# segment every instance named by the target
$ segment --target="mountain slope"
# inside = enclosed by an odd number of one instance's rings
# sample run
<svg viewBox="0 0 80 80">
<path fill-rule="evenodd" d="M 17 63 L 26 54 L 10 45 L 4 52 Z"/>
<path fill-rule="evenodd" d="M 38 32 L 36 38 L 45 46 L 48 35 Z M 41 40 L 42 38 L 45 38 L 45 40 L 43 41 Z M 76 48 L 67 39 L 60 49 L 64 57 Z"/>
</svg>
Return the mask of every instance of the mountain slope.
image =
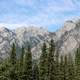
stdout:
<svg viewBox="0 0 80 80">
<path fill-rule="evenodd" d="M 75 49 L 79 46 L 80 42 L 80 21 L 75 21 L 77 22 L 73 21 L 67 21 L 64 26 L 60 31 L 59 30 L 57 34 L 56 32 L 58 40 L 57 41 L 57 45 L 59 49 L 61 52 L 62 53 L 66 53 L 67 54 L 73 52 L 71 51 L 75 51 Z M 61 35 L 59 38 L 59 33 Z"/>
<path fill-rule="evenodd" d="M 78 21 L 67 21 L 65 22 L 63 27 L 61 27 L 63 28 L 54 33 L 50 33 L 51 38 L 53 38 L 58 49 L 60 54 L 63 55 L 71 53 L 74 57 L 74 53 L 79 46 L 80 44 L 80 20 L 76 20 Z M 42 43 L 38 44 L 36 48 L 36 45 L 35 48 L 32 49 L 34 56 L 34 58 L 39 58 L 41 52 L 40 49 L 42 48 L 40 48 L 42 45 Z"/>
<path fill-rule="evenodd" d="M 30 47 L 33 47 L 37 45 L 37 44 L 41 42 L 49 39 L 49 32 L 48 31 L 43 29 L 44 28 L 31 27 L 28 28 L 24 27 L 20 27 L 22 28 L 17 28 L 15 31 L 17 42 L 20 47 L 23 45 L 26 47 L 28 44 L 32 46 Z"/>
<path fill-rule="evenodd" d="M 63 28 L 57 31 L 52 33 L 42 28 L 36 27 L 25 27 L 17 28 L 16 30 L 12 31 L 6 28 L 2 27 L 0 29 L 0 59 L 5 59 L 8 55 L 9 57 L 10 52 L 10 48 L 12 43 L 15 42 L 18 47 L 23 47 L 21 46 L 27 47 L 28 44 L 30 44 L 32 49 L 32 54 L 34 59 L 38 59 L 40 57 L 41 51 L 41 47 L 44 41 L 48 44 L 46 45 L 48 45 L 51 38 L 53 38 L 57 47 L 62 55 L 74 52 L 76 49 L 80 44 L 80 21 L 79 19 L 75 21 L 66 21 L 64 24 Z"/>
<path fill-rule="evenodd" d="M 4 59 L 8 56 L 9 56 L 10 51 L 10 47 L 15 40 L 15 33 L 14 33 L 8 29 L 3 27 L 1 27 L 0 30 L 0 60 L 3 59 Z"/>
</svg>

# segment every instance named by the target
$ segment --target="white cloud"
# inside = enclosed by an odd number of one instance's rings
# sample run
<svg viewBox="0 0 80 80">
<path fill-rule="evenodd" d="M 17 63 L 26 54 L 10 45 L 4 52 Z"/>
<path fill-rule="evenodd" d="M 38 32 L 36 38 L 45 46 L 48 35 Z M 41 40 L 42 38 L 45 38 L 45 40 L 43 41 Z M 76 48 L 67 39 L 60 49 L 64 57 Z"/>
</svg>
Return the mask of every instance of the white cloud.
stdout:
<svg viewBox="0 0 80 80">
<path fill-rule="evenodd" d="M 27 16 L 29 15 L 22 13 L 24 14 L 21 14 L 17 13 L 13 15 L 9 15 L 10 18 L 8 20 L 8 16 L 5 16 L 4 18 L 4 22 L 7 22 L 3 24 L 7 26 L 9 25 L 10 27 L 11 25 L 15 27 L 18 26 L 27 25 L 31 25 L 44 26 L 42 27 L 48 26 L 48 28 L 51 24 L 61 26 L 58 24 L 63 24 L 64 22 L 65 21 L 69 19 L 71 19 L 75 17 L 80 16 L 80 1 L 78 0 L 45 0 L 45 3 L 42 3 L 43 0 L 14 0 L 16 3 L 17 4 L 23 8 L 24 10 L 25 12 L 25 10 L 29 11 L 30 10 L 31 11 L 32 9 L 34 14 L 35 12 L 35 15 L 31 16 Z M 27 8 L 26 6 L 30 7 L 30 9 Z M 0 24 L 1 26 L 3 23 Z M 38 14 L 37 12 L 38 10 Z M 30 14 L 32 14 L 31 12 Z"/>
</svg>

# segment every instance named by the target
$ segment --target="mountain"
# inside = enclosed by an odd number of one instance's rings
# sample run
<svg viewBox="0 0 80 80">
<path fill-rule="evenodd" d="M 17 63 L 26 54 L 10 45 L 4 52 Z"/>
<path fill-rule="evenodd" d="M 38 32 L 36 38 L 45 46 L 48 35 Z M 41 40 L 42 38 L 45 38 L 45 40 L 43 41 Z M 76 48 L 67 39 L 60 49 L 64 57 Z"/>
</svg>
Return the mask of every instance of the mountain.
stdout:
<svg viewBox="0 0 80 80">
<path fill-rule="evenodd" d="M 60 30 L 56 32 L 57 40 L 57 45 L 60 51 L 60 53 L 61 53 L 64 54 L 62 53 L 67 54 L 75 51 L 78 46 L 79 48 L 80 42 L 80 20 L 76 20 L 78 21 L 66 21 L 63 28 Z"/>
<path fill-rule="evenodd" d="M 15 43 L 18 48 L 18 50 L 20 49 L 19 48 L 23 47 L 21 46 L 27 47 L 28 44 L 32 46 L 30 47 L 33 48 L 39 44 L 40 43 L 46 41 L 50 38 L 49 33 L 48 31 L 40 27 L 41 28 L 33 27 L 22 27 L 18 28 L 15 30 L 10 30 L 4 27 L 0 27 L 0 60 L 3 59 L 4 59 L 9 56 L 10 52 L 10 49 L 13 42 Z M 19 55 L 20 51 L 18 51 L 18 52 Z"/>
<path fill-rule="evenodd" d="M 18 47 L 21 48 L 22 46 L 27 47 L 28 43 L 29 45 L 30 43 L 32 50 L 33 59 L 38 59 L 40 57 L 41 51 L 41 47 L 44 41 L 47 43 L 47 47 L 49 44 L 49 42 L 51 38 L 54 39 L 56 46 L 59 50 L 60 54 L 62 54 L 62 55 L 74 52 L 80 44 L 80 20 L 78 19 L 76 20 L 72 20 L 66 21 L 61 29 L 55 32 L 50 32 L 45 29 L 44 29 L 41 27 L 21 27 L 14 30 L 10 30 L 4 27 L 1 27 L 0 30 L 0 59 L 4 59 L 9 56 L 10 52 L 10 48 L 13 42 L 15 42 Z"/>
<path fill-rule="evenodd" d="M 9 57 L 10 50 L 10 46 L 11 46 L 14 41 L 15 43 L 15 38 L 16 34 L 10 30 L 4 27 L 0 27 L 0 60 L 5 59 L 8 55 Z"/>
<path fill-rule="evenodd" d="M 70 54 L 71 53 L 74 57 L 74 53 L 79 46 L 80 44 L 80 20 L 75 20 L 77 21 L 73 20 L 74 21 L 70 20 L 65 22 L 63 27 L 59 30 L 54 33 L 50 33 L 50 38 L 53 38 L 55 42 L 56 46 L 59 51 L 59 52 L 61 55 Z M 36 54 L 34 54 L 34 58 L 39 58 L 41 51 L 40 51 L 42 44 L 41 42 L 40 44 L 39 44 L 36 46 L 34 46 L 36 47 L 31 50 Z M 50 40 L 51 39 L 47 40 L 50 41 Z"/>
<path fill-rule="evenodd" d="M 22 47 L 22 45 L 26 47 L 28 44 L 32 46 L 30 47 L 34 47 L 41 42 L 42 42 L 49 39 L 50 37 L 49 36 L 49 32 L 46 30 L 42 28 L 32 27 L 27 27 L 29 28 L 25 27 L 20 27 L 22 28 L 17 28 L 15 31 L 17 41 L 18 45 L 18 46 Z"/>
</svg>

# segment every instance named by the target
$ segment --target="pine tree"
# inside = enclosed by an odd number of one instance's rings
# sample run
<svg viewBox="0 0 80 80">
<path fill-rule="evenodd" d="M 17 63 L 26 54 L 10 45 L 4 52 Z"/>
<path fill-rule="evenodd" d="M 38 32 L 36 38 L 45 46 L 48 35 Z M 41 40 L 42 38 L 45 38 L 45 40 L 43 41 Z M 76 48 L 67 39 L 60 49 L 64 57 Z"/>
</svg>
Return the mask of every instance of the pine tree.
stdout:
<svg viewBox="0 0 80 80">
<path fill-rule="evenodd" d="M 61 54 L 60 59 L 60 66 L 59 64 L 60 68 L 58 69 L 60 69 L 59 76 L 60 74 L 59 80 L 64 80 L 64 58 Z"/>
<path fill-rule="evenodd" d="M 64 69 L 63 67 L 64 71 L 64 80 L 69 80 L 69 72 L 68 63 L 68 59 L 67 55 L 65 55 L 64 60 Z"/>
<path fill-rule="evenodd" d="M 31 80 L 39 80 L 39 69 L 37 64 L 35 62 L 33 69 L 33 79 Z"/>
<path fill-rule="evenodd" d="M 68 66 L 69 76 L 69 80 L 75 80 L 75 69 L 73 59 L 71 55 L 72 54 L 69 54 L 68 61 Z"/>
<path fill-rule="evenodd" d="M 30 46 L 28 46 L 28 48 L 25 54 L 24 65 L 23 69 L 24 67 L 24 80 L 32 80 L 32 55 Z"/>
<path fill-rule="evenodd" d="M 39 76 L 40 80 L 46 80 L 47 76 L 47 50 L 46 43 L 43 43 L 42 52 L 42 54 L 40 58 L 39 68 L 39 72 L 40 78 Z"/>
<path fill-rule="evenodd" d="M 13 43 L 11 51 L 10 60 L 11 64 L 10 73 L 10 80 L 16 80 L 17 76 L 16 75 L 16 60 L 17 62 L 16 53 L 16 48 L 14 43 Z"/>
<path fill-rule="evenodd" d="M 55 40 L 51 39 L 49 47 L 48 60 L 48 80 L 56 80 L 55 73 L 55 68 L 56 70 L 55 65 L 55 59 L 54 55 L 55 51 L 55 46 L 54 41 Z"/>
<path fill-rule="evenodd" d="M 76 52 L 75 61 L 76 74 L 76 80 L 80 80 L 80 47 L 79 47 Z"/>
<path fill-rule="evenodd" d="M 20 58 L 20 69 L 23 70 L 23 68 L 24 58 L 25 50 L 23 46 L 22 47 L 22 51 L 21 49 L 22 52 Z"/>
<path fill-rule="evenodd" d="M 56 60 L 55 65 L 56 69 L 55 70 L 55 74 L 56 80 L 60 80 L 60 64 L 59 57 L 59 53 L 57 49 L 55 56 L 57 56 L 55 58 L 55 62 Z"/>
<path fill-rule="evenodd" d="M 14 42 L 12 46 L 10 58 L 11 64 L 12 65 L 14 66 L 16 63 L 16 59 L 17 61 L 16 56 L 16 48 Z"/>
<path fill-rule="evenodd" d="M 24 58 L 25 50 L 23 46 L 22 46 L 20 59 L 19 60 L 19 70 L 18 68 L 19 72 L 19 77 L 20 79 L 22 75 L 23 77 L 23 68 Z"/>
</svg>

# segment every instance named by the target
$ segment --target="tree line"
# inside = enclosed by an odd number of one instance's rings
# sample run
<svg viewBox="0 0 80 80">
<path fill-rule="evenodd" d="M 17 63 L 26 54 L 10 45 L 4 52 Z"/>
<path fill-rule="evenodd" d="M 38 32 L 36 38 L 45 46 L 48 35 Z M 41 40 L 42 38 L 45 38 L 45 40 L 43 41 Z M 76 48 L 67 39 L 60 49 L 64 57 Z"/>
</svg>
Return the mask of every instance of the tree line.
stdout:
<svg viewBox="0 0 80 80">
<path fill-rule="evenodd" d="M 21 53 L 19 57 L 17 57 L 17 53 L 16 51 L 17 49 L 14 43 L 13 44 L 11 48 L 10 57 L 6 59 L 1 63 L 0 64 L 0 80 L 80 80 L 80 47 L 78 48 L 77 49 L 75 53 L 75 57 L 73 61 L 73 56 L 70 54 L 64 55 L 64 56 L 59 54 L 59 50 L 55 48 L 57 47 L 56 46 L 53 39 L 52 38 L 49 44 L 49 46 L 48 48 L 45 42 L 44 42 L 42 47 L 41 49 L 42 53 L 38 62 L 33 62 L 31 48 L 29 44 L 26 50 L 23 46 L 21 49 Z"/>
</svg>

